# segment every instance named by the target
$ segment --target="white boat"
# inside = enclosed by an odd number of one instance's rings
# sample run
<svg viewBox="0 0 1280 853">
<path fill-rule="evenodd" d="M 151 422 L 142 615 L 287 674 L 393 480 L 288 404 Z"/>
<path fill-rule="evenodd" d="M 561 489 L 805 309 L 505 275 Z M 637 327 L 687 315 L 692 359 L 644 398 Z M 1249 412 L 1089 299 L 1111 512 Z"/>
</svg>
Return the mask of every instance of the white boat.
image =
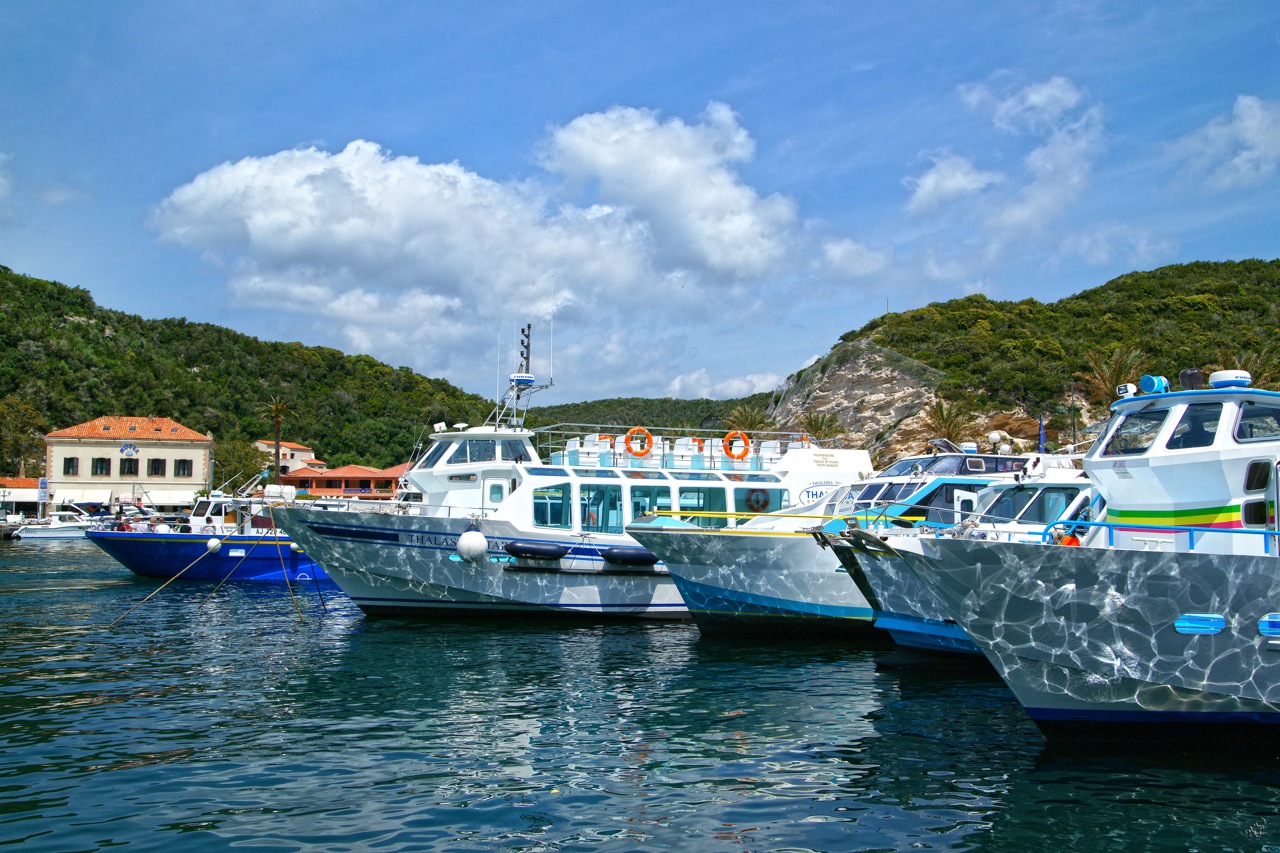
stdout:
<svg viewBox="0 0 1280 853">
<path fill-rule="evenodd" d="M 98 524 L 98 520 L 90 518 L 82 513 L 70 511 L 54 511 L 49 513 L 44 521 L 37 521 L 22 525 L 13 532 L 12 537 L 16 539 L 37 540 L 53 540 L 84 539 L 86 531 Z"/>
<path fill-rule="evenodd" d="M 851 491 L 856 494 L 859 486 L 844 485 L 816 503 L 755 517 L 726 527 L 703 527 L 707 520 L 726 517 L 719 513 L 678 518 L 667 515 L 643 516 L 627 526 L 626 531 L 664 563 L 699 628 L 715 631 L 781 631 L 797 637 L 819 634 L 865 634 L 871 631 L 873 612 L 865 597 L 847 576 L 836 556 L 815 548 L 810 530 L 838 516 Z"/>
<path fill-rule="evenodd" d="M 1095 487 L 1107 502 L 1105 520 L 1071 525 L 1091 528 L 1079 547 L 953 538 L 904 540 L 896 549 L 937 594 L 991 662 L 1044 733 L 1051 738 L 1187 745 L 1242 744 L 1251 748 L 1280 742 L 1280 566 L 1275 508 L 1280 492 L 1280 394 L 1252 388 L 1244 371 L 1219 371 L 1202 389 L 1198 371 L 1184 371 L 1184 391 L 1170 392 L 1163 377 L 1143 377 L 1141 389 L 1124 385 L 1106 430 L 1082 461 Z"/>
<path fill-rule="evenodd" d="M 663 565 L 624 531 L 625 524 L 656 510 L 753 514 L 816 498 L 871 468 L 866 452 L 822 449 L 800 435 L 766 436 L 686 430 L 666 436 L 643 427 L 605 429 L 576 425 L 530 430 L 523 426 L 528 397 L 535 390 L 526 352 L 505 396 L 483 426 L 437 430 L 425 455 L 406 475 L 423 496 L 420 502 L 352 511 L 289 507 L 276 513 L 279 522 L 365 612 L 422 615 L 453 613 L 616 616 L 635 618 L 688 618 L 688 609 Z M 728 518 L 704 523 L 725 525 Z"/>
<path fill-rule="evenodd" d="M 934 440 L 936 453 L 901 460 L 879 475 L 846 487 L 827 501 L 790 512 L 771 513 L 727 529 L 707 529 L 669 518 L 643 519 L 627 527 L 628 532 L 663 560 L 700 627 L 716 630 L 776 630 L 807 633 L 867 633 L 876 615 L 865 591 L 852 584 L 836 554 L 814 546 L 814 529 L 835 532 L 848 523 L 890 532 L 915 531 L 917 524 L 951 524 L 979 488 L 993 481 L 1021 479 L 1031 465 L 1048 465 L 1041 456 L 967 453 L 946 440 Z"/>
<path fill-rule="evenodd" d="M 939 597 L 909 568 L 894 548 L 905 536 L 962 537 L 976 540 L 1042 542 L 1051 525 L 1060 520 L 1084 520 L 1099 517 L 1106 502 L 1096 495 L 1084 472 L 1070 467 L 1035 464 L 1025 476 L 991 483 L 977 492 L 972 510 L 963 512 L 960 524 L 947 527 L 930 526 L 909 528 L 882 527 L 870 532 L 856 526 L 817 534 L 818 544 L 830 547 L 875 610 L 875 626 L 887 631 L 899 645 L 922 650 L 980 655 L 979 649 L 949 614 Z"/>
</svg>

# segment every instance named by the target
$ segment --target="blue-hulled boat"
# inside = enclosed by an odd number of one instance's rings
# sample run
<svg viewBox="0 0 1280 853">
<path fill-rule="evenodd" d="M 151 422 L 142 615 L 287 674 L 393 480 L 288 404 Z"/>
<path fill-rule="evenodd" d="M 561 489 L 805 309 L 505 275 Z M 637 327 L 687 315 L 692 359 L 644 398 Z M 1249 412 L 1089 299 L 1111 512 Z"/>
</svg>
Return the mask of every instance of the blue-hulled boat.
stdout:
<svg viewBox="0 0 1280 853">
<path fill-rule="evenodd" d="M 273 515 L 276 508 L 271 499 L 250 501 L 216 493 L 198 500 L 187 519 L 181 524 L 155 523 L 134 523 L 126 529 L 89 530 L 87 538 L 135 574 L 146 577 L 206 581 L 306 581 L 327 578 L 327 574 L 284 533 L 275 528 Z"/>
</svg>

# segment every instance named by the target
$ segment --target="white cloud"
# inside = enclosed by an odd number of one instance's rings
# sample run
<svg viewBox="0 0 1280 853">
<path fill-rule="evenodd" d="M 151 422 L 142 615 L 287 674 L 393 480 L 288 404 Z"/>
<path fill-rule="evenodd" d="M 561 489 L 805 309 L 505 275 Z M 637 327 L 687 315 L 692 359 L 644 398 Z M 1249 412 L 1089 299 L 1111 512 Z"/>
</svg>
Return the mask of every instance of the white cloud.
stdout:
<svg viewBox="0 0 1280 853">
<path fill-rule="evenodd" d="M 1172 145 L 1175 155 L 1188 161 L 1196 171 L 1204 173 L 1209 187 L 1218 190 L 1256 186 L 1270 179 L 1280 163 L 1280 102 L 1263 100 L 1255 96 L 1239 95 L 1230 115 L 1217 118 Z"/>
<path fill-rule="evenodd" d="M 991 111 L 994 124 L 1003 130 L 1041 132 L 1053 129 L 1070 113 L 1083 102 L 1085 95 L 1068 79 L 1058 75 L 1046 81 L 1028 85 L 1005 97 L 998 96 L 986 84 L 965 84 L 959 88 L 962 99 L 972 108 Z"/>
<path fill-rule="evenodd" d="M 932 167 L 918 177 L 905 179 L 904 183 L 913 191 L 907 206 L 908 213 L 915 215 L 932 213 L 945 203 L 980 192 L 990 185 L 1004 181 L 1004 176 L 997 172 L 984 171 L 977 169 L 969 158 L 946 153 L 934 158 Z"/>
<path fill-rule="evenodd" d="M 8 172 L 4 167 L 9 159 L 9 155 L 0 151 L 0 202 L 2 202 L 9 196 L 12 191 L 12 180 Z"/>
<path fill-rule="evenodd" d="M 774 390 L 782 381 L 782 377 L 775 373 L 767 372 L 732 378 L 714 382 L 707 370 L 703 368 L 675 377 L 667 387 L 666 393 L 670 396 L 678 398 L 696 398 L 731 399 Z"/>
<path fill-rule="evenodd" d="M 1176 254 L 1176 243 L 1158 236 L 1148 229 L 1131 226 L 1120 223 L 1103 223 L 1084 231 L 1069 236 L 1061 242 L 1055 261 L 1068 257 L 1078 257 L 1091 264 L 1098 265 L 1108 265 L 1119 261 L 1136 268 L 1148 267 L 1171 260 Z"/>
<path fill-rule="evenodd" d="M 649 225 L 657 264 L 671 267 L 695 266 L 729 276 L 757 276 L 768 272 L 783 258 L 796 213 L 793 202 L 777 194 L 763 198 L 734 173 L 730 165 L 748 161 L 754 156 L 754 143 L 727 105 L 712 102 L 699 124 L 690 125 L 677 118 L 661 122 L 656 111 L 622 107 L 579 117 L 553 131 L 541 160 L 546 169 L 563 175 L 573 184 L 593 187 L 601 202 L 626 208 Z"/>
<path fill-rule="evenodd" d="M 1093 107 L 1072 121 L 1060 123 L 1053 128 L 1045 142 L 1031 151 L 1025 158 L 1024 163 L 1029 179 L 1009 202 L 993 213 L 991 220 L 1005 237 L 1017 232 L 1038 230 L 1060 216 L 1086 189 L 1094 160 L 1102 145 L 1102 124 L 1100 111 Z"/>
<path fill-rule="evenodd" d="M 823 247 L 824 258 L 827 268 L 844 277 L 855 278 L 870 276 L 882 271 L 891 264 L 891 255 L 886 252 L 878 251 L 847 238 L 828 241 Z"/>
</svg>

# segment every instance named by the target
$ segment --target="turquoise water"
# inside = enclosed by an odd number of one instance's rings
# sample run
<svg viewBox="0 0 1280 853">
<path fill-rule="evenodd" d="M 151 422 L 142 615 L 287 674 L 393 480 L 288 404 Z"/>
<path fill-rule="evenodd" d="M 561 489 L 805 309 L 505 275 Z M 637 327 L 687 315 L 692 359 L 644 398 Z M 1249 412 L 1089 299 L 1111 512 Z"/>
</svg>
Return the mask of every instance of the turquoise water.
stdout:
<svg viewBox="0 0 1280 853">
<path fill-rule="evenodd" d="M 282 586 L 173 584 L 110 628 L 159 583 L 135 579 L 89 543 L 0 543 L 0 841 L 27 850 L 77 851 L 129 845 L 152 849 L 179 844 L 199 850 L 509 850 L 513 851 L 690 850 L 1197 850 L 1280 851 L 1280 759 L 1110 758 L 1083 750 L 1049 750 L 1010 694 L 991 673 L 895 666 L 891 648 L 702 637 L 694 626 L 486 624 L 367 620 L 332 586 L 300 588 L 295 606 Z"/>
</svg>

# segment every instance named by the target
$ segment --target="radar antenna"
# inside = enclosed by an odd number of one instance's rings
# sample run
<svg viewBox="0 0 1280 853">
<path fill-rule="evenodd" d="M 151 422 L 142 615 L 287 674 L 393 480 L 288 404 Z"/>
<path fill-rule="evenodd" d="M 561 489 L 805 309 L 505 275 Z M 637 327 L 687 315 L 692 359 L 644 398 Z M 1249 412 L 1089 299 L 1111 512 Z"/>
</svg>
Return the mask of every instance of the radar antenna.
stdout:
<svg viewBox="0 0 1280 853">
<path fill-rule="evenodd" d="M 495 407 L 491 420 L 494 427 L 523 427 L 530 399 L 535 392 L 549 388 L 554 384 L 553 380 L 543 385 L 535 385 L 535 377 L 531 371 L 531 324 L 526 324 L 520 331 L 520 358 L 518 371 L 510 375 L 508 388 Z"/>
</svg>

